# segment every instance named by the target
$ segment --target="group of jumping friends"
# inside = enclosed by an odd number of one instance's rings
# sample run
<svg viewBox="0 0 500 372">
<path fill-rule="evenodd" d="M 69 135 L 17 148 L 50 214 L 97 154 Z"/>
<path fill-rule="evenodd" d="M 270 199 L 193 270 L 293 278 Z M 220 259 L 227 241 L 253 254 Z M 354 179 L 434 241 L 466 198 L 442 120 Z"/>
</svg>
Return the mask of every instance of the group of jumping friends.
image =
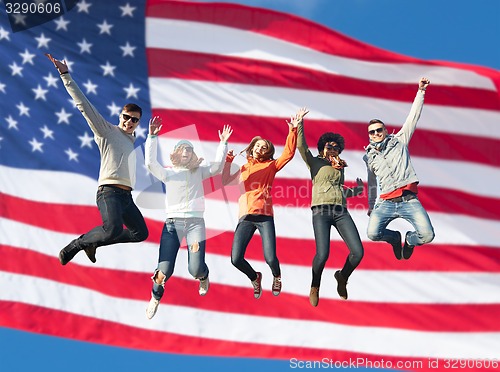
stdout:
<svg viewBox="0 0 500 372">
<path fill-rule="evenodd" d="M 246 163 L 240 167 L 230 167 L 236 154 L 232 150 L 228 151 L 228 141 L 233 131 L 228 124 L 218 131 L 219 142 L 214 161 L 208 164 L 196 155 L 193 144 L 187 139 L 178 141 L 170 154 L 171 166 L 165 167 L 157 160 L 158 136 L 162 127 L 162 119 L 156 115 L 149 120 L 149 130 L 145 145 L 145 165 L 151 174 L 165 184 L 166 218 L 161 235 L 158 263 L 152 277 L 152 295 L 145 314 L 150 320 L 155 315 L 164 292 L 165 283 L 172 276 L 178 251 L 184 238 L 187 246 L 189 272 L 199 283 L 199 295 L 205 296 L 209 289 L 209 269 L 205 261 L 206 237 L 204 214 L 205 207 L 203 181 L 222 172 L 222 184 L 239 183 L 242 190 L 239 200 L 239 217 L 232 242 L 231 263 L 251 280 L 255 300 L 262 296 L 262 273 L 256 271 L 245 258 L 246 249 L 256 230 L 261 234 L 264 257 L 273 274 L 271 293 L 278 297 L 282 287 L 280 264 L 276 252 L 276 237 L 271 194 L 272 185 L 277 173 L 293 158 L 297 148 L 310 173 L 312 184 L 311 211 L 316 250 L 312 265 L 312 278 L 309 299 L 311 306 L 318 306 L 321 277 L 330 252 L 330 238 L 331 226 L 335 227 L 349 249 L 349 253 L 342 269 L 334 272 L 339 296 L 346 301 L 348 279 L 363 258 L 364 250 L 357 227 L 347 209 L 346 199 L 363 193 L 364 183 L 357 177 L 355 188 L 344 187 L 344 173 L 347 163 L 340 156 L 346 146 L 342 134 L 331 132 L 322 133 L 317 142 L 318 155 L 314 156 L 306 142 L 304 130 L 304 118 L 309 110 L 302 108 L 286 122 L 288 130 L 283 153 L 275 159 L 275 145 L 266 139 L 256 135 L 240 154 L 246 155 Z M 111 124 L 95 109 L 70 75 L 66 62 L 58 60 L 47 54 L 59 73 L 64 86 L 89 125 L 101 154 L 96 201 L 103 223 L 70 242 L 59 254 L 60 264 L 65 265 L 83 250 L 92 263 L 96 263 L 96 248 L 112 244 L 144 241 L 148 236 L 148 229 L 144 218 L 132 197 L 135 175 L 135 131 L 141 120 L 142 109 L 134 103 L 127 103 L 121 110 L 118 126 Z M 406 260 L 411 257 L 415 247 L 431 242 L 435 235 L 429 216 L 418 199 L 418 179 L 410 158 L 408 144 L 416 128 L 423 106 L 425 93 L 430 81 L 424 77 L 419 80 L 417 93 L 405 122 L 397 133 L 391 135 L 381 119 L 371 119 L 367 126 L 368 144 L 363 158 L 368 172 L 368 221 L 367 235 L 370 240 L 388 242 L 397 260 Z M 387 228 L 388 224 L 399 217 L 407 220 L 414 228 L 402 237 L 401 233 Z"/>
</svg>

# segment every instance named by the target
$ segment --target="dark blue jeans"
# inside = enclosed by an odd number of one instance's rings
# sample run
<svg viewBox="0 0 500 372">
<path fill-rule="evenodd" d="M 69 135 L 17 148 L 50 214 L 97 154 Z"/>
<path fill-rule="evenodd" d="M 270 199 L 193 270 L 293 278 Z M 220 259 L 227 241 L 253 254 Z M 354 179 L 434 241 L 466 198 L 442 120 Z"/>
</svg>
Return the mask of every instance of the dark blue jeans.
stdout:
<svg viewBox="0 0 500 372">
<path fill-rule="evenodd" d="M 312 266 L 312 282 L 311 287 L 320 287 L 321 276 L 330 253 L 330 238 L 331 226 L 334 226 L 346 244 L 350 252 L 341 271 L 343 277 L 347 280 L 354 270 L 359 264 L 364 254 L 363 246 L 356 226 L 346 207 L 339 205 L 322 205 L 312 207 L 312 220 L 316 246 L 316 252 Z"/>
<path fill-rule="evenodd" d="M 131 192 L 112 186 L 99 186 L 96 197 L 97 205 L 104 225 L 94 228 L 79 238 L 78 243 L 82 249 L 93 246 L 98 247 L 117 243 L 138 242 L 145 240 L 148 236 L 148 230 L 144 219 L 141 213 L 132 198 Z M 125 224 L 126 229 L 122 228 Z"/>
<path fill-rule="evenodd" d="M 258 230 L 261 236 L 265 260 L 271 269 L 273 276 L 277 277 L 281 275 L 279 263 L 276 253 L 276 238 L 274 220 L 273 216 L 259 215 L 246 215 L 240 219 L 235 231 L 233 240 L 231 256 L 231 262 L 237 269 L 246 274 L 249 279 L 253 281 L 257 278 L 256 272 L 244 257 L 248 245 L 256 230 Z"/>
</svg>

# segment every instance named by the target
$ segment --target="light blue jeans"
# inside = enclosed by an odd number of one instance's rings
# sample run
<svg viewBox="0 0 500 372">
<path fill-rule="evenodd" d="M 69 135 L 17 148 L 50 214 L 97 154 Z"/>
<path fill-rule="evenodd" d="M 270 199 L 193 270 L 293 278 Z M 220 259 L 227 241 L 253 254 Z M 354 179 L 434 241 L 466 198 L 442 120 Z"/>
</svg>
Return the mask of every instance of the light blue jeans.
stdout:
<svg viewBox="0 0 500 372">
<path fill-rule="evenodd" d="M 435 234 L 429 216 L 421 204 L 417 197 L 408 201 L 394 202 L 384 200 L 380 200 L 375 206 L 370 216 L 367 232 L 368 238 L 374 241 L 385 241 L 389 243 L 394 243 L 398 237 L 395 231 L 387 229 L 387 225 L 395 219 L 402 218 L 409 222 L 413 226 L 415 230 L 408 233 L 407 238 L 408 244 L 416 246 L 425 244 L 431 242 L 434 238 Z"/>
<path fill-rule="evenodd" d="M 164 284 L 172 275 L 174 270 L 176 258 L 181 243 L 184 237 L 188 248 L 188 272 L 196 279 L 206 278 L 209 274 L 209 270 L 205 262 L 206 238 L 205 222 L 203 218 L 169 218 L 165 222 L 162 233 L 160 244 L 158 265 L 153 276 L 153 295 L 158 301 L 163 296 L 164 290 Z M 155 278 L 159 270 L 165 275 L 165 279 L 163 283 L 159 284 L 155 282 Z"/>
</svg>

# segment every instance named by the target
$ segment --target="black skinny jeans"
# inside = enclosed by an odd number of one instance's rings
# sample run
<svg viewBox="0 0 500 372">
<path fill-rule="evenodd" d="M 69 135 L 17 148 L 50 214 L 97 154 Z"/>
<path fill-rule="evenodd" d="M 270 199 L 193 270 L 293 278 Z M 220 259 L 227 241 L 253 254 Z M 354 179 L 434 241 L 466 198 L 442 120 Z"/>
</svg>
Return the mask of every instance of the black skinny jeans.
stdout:
<svg viewBox="0 0 500 372">
<path fill-rule="evenodd" d="M 312 218 L 316 247 L 316 252 L 312 266 L 312 282 L 311 287 L 320 287 L 321 276 L 330 253 L 330 236 L 331 226 L 335 227 L 346 244 L 350 252 L 341 271 L 343 277 L 347 280 L 354 270 L 359 264 L 364 254 L 363 246 L 356 226 L 346 207 L 339 205 L 322 205 L 312 207 Z"/>
<path fill-rule="evenodd" d="M 276 238 L 274 220 L 273 216 L 261 215 L 247 215 L 240 219 L 235 231 L 232 245 L 231 260 L 232 264 L 239 270 L 245 274 L 252 281 L 256 279 L 257 275 L 255 271 L 244 257 L 248 245 L 256 230 L 258 230 L 261 236 L 265 260 L 271 269 L 273 276 L 277 277 L 281 275 L 279 261 L 276 254 Z"/>
<path fill-rule="evenodd" d="M 103 226 L 98 226 L 80 237 L 77 242 L 82 249 L 92 246 L 97 247 L 120 243 L 139 242 L 145 240 L 148 236 L 148 230 L 144 219 L 138 208 L 133 201 L 131 192 L 116 187 L 104 185 L 99 187 L 96 195 L 97 205 L 103 222 Z M 123 224 L 127 227 L 125 230 Z"/>
</svg>

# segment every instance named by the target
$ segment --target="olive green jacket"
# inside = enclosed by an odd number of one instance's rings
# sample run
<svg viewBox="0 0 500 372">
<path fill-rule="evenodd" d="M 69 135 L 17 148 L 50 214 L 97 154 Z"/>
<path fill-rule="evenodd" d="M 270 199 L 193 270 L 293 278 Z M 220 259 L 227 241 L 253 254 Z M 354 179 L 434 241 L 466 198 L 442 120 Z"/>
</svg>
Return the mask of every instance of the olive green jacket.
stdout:
<svg viewBox="0 0 500 372">
<path fill-rule="evenodd" d="M 310 171 L 312 183 L 312 198 L 311 207 L 321 205 L 330 204 L 346 206 L 346 198 L 363 193 L 363 187 L 357 185 L 354 189 L 348 188 L 344 188 L 344 170 L 339 170 L 331 166 L 330 161 L 318 156 L 314 157 L 307 146 L 304 133 L 303 122 L 298 125 L 298 130 L 297 147 L 302 158 L 306 164 Z"/>
</svg>

